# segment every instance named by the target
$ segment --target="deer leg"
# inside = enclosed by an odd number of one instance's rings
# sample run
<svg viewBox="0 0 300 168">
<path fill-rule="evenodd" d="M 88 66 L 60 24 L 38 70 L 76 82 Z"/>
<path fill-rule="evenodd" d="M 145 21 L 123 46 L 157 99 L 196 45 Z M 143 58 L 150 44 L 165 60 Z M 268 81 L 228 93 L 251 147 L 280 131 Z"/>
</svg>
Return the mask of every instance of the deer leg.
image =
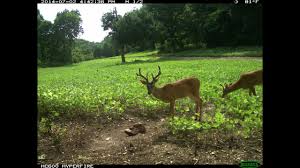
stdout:
<svg viewBox="0 0 300 168">
<path fill-rule="evenodd" d="M 249 96 L 252 96 L 252 90 L 253 89 L 249 88 Z"/>
<path fill-rule="evenodd" d="M 200 121 L 202 121 L 203 115 L 203 101 L 200 97 L 199 99 L 200 103 L 199 104 L 200 108 L 199 106 L 200 110 Z"/>
<path fill-rule="evenodd" d="M 191 99 L 193 99 L 195 102 L 195 113 L 196 117 L 195 120 L 203 121 L 202 120 L 202 101 L 200 97 L 198 96 L 192 96 Z M 197 116 L 200 115 L 199 117 Z"/>
<path fill-rule="evenodd" d="M 200 116 L 199 117 L 199 121 L 202 121 L 203 115 L 203 102 L 201 98 L 199 96 L 198 101 L 198 111 L 197 111 Z"/>
<path fill-rule="evenodd" d="M 196 115 L 195 120 L 199 120 L 197 119 L 201 116 L 197 116 L 199 115 L 199 111 L 200 107 L 199 108 L 200 104 L 200 103 L 199 99 L 197 102 L 195 99 L 195 117 Z"/>
<path fill-rule="evenodd" d="M 256 96 L 256 94 L 255 87 L 252 87 L 251 90 L 252 94 Z"/>
<path fill-rule="evenodd" d="M 170 112 L 172 116 L 173 117 L 174 117 L 175 109 L 175 100 L 171 100 L 170 103 Z"/>
</svg>

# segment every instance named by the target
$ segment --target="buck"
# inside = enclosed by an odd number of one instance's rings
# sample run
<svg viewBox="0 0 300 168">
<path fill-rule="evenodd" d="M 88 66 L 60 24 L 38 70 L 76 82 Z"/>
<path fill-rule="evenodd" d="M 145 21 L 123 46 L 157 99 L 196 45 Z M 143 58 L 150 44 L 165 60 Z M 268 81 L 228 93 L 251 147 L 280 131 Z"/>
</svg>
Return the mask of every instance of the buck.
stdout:
<svg viewBox="0 0 300 168">
<path fill-rule="evenodd" d="M 241 74 L 239 80 L 232 84 L 231 82 L 229 85 L 225 83 L 225 85 L 224 86 L 220 84 L 222 86 L 223 90 L 222 98 L 223 98 L 228 94 L 239 89 L 249 89 L 249 94 L 250 96 L 255 95 L 256 97 L 255 85 L 261 85 L 263 82 L 262 75 L 263 71 L 262 69 L 260 70 L 254 71 Z"/>
<path fill-rule="evenodd" d="M 161 70 L 159 65 L 158 67 L 158 74 L 155 76 L 152 74 L 152 80 L 153 81 L 149 82 L 148 75 L 147 73 L 147 77 L 146 77 L 141 74 L 141 68 L 139 68 L 139 73 L 136 75 L 144 79 L 139 81 L 147 87 L 148 93 L 150 95 L 152 94 L 153 96 L 162 101 L 168 103 L 170 103 L 170 112 L 174 117 L 175 107 L 175 101 L 178 99 L 188 97 L 193 100 L 194 100 L 196 105 L 195 110 L 196 118 L 194 119 L 201 121 L 202 119 L 202 100 L 200 97 L 199 88 L 200 90 L 200 82 L 197 78 L 193 78 L 193 77 L 180 80 L 173 83 L 171 83 L 167 84 L 160 88 L 156 87 L 155 85 L 158 80 L 159 80 L 159 76 L 161 75 Z"/>
</svg>

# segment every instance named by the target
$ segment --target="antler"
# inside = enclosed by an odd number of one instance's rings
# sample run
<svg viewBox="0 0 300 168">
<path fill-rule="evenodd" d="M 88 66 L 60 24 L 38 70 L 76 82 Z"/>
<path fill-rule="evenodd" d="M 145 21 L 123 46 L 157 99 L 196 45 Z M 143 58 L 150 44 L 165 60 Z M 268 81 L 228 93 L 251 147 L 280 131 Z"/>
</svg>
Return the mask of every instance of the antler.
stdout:
<svg viewBox="0 0 300 168">
<path fill-rule="evenodd" d="M 141 77 L 146 80 L 147 83 L 148 81 L 148 76 L 147 78 L 141 74 L 141 68 L 139 68 L 139 75 L 137 72 L 136 75 Z"/>
<path fill-rule="evenodd" d="M 157 75 L 154 77 L 153 74 L 151 74 L 154 82 L 155 79 L 155 82 L 160 75 L 161 75 L 161 70 L 159 65 L 158 67 L 159 71 Z"/>
</svg>

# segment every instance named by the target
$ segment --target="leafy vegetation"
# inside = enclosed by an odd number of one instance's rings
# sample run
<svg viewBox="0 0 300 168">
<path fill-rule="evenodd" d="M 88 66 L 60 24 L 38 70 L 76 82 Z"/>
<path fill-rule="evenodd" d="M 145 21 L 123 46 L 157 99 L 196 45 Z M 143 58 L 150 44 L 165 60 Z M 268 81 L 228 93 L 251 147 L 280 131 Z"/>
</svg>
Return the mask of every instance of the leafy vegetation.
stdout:
<svg viewBox="0 0 300 168">
<path fill-rule="evenodd" d="M 128 12 L 123 16 L 119 15 L 116 9 L 104 14 L 99 22 L 102 22 L 102 27 L 104 31 L 111 31 L 101 43 L 90 43 L 79 40 L 74 42 L 74 40 L 83 30 L 81 26 L 81 19 L 80 14 L 77 10 L 70 11 L 66 10 L 62 12 L 58 13 L 54 23 L 43 19 L 42 15 L 38 11 L 38 58 L 40 66 L 54 66 L 70 64 L 101 57 L 108 57 L 117 55 L 121 55 L 122 64 L 126 62 L 125 57 L 125 53 L 149 50 L 157 50 L 161 53 L 173 53 L 184 54 L 185 50 L 193 49 L 195 53 L 192 56 L 198 55 L 198 49 L 219 47 L 260 46 L 262 43 L 262 8 L 260 4 L 248 6 L 242 5 L 220 4 L 145 4 L 142 8 Z M 251 51 L 242 51 L 237 55 L 253 55 Z M 207 51 L 207 56 L 218 54 Z M 224 52 L 225 56 L 233 54 Z M 254 56 L 261 55 L 260 53 L 255 53 Z M 184 51 L 181 53 L 177 52 Z"/>
<path fill-rule="evenodd" d="M 96 49 L 97 45 L 99 45 L 100 44 L 91 42 L 81 39 L 75 39 L 74 44 L 74 48 L 72 50 L 72 61 L 73 63 L 77 63 L 83 61 L 94 59 L 95 53 L 94 53 Z"/>
<path fill-rule="evenodd" d="M 262 44 L 262 10 L 261 5 L 246 6 L 242 5 L 206 4 L 145 4 L 141 9 L 132 11 L 127 13 L 123 16 L 118 15 L 116 9 L 103 15 L 102 20 L 104 30 L 111 30 L 110 35 L 113 42 L 121 51 L 123 64 L 125 61 L 125 50 L 144 51 L 142 50 L 156 49 L 163 53 L 173 53 L 184 50 L 191 49 L 222 47 L 234 47 L 248 45 L 254 46 Z"/>
<path fill-rule="evenodd" d="M 204 113 L 204 123 L 195 123 L 192 117 L 184 114 L 191 114 L 194 109 L 194 103 L 188 99 L 182 99 L 177 101 L 176 106 L 176 117 L 169 120 L 170 128 L 174 133 L 182 131 L 196 131 L 200 129 L 207 129 L 220 128 L 230 130 L 238 129 L 237 133 L 247 136 L 254 129 L 262 129 L 262 90 L 261 86 L 257 87 L 258 96 L 249 96 L 247 91 L 240 90 L 230 94 L 228 99 L 221 99 L 221 90 L 220 83 L 236 81 L 241 73 L 262 68 L 262 63 L 260 59 L 213 59 L 183 60 L 161 59 L 154 54 L 157 52 L 139 52 L 141 53 L 128 54 L 128 64 L 119 64 L 120 56 L 82 62 L 71 66 L 51 68 L 40 68 L 38 71 L 38 108 L 40 119 L 40 130 L 42 126 L 51 128 L 51 122 L 61 118 L 86 117 L 104 117 L 108 119 L 113 119 L 121 116 L 128 110 L 136 110 L 136 113 L 146 116 L 153 111 L 158 111 L 158 113 L 164 113 L 168 108 L 168 104 L 162 102 L 148 95 L 146 89 L 139 81 L 135 74 L 141 67 L 143 72 L 156 73 L 158 64 L 162 70 L 161 79 L 158 81 L 157 86 L 176 81 L 185 77 L 194 76 L 200 79 L 201 83 L 200 91 L 204 104 L 211 103 L 215 106 L 214 114 Z"/>
<path fill-rule="evenodd" d="M 78 35 L 83 32 L 81 16 L 78 10 L 58 12 L 54 22 L 46 21 L 38 10 L 37 17 L 37 30 L 38 40 L 37 47 L 38 79 L 38 136 L 39 142 L 38 159 L 44 162 L 64 163 L 68 162 L 111 163 L 141 163 L 170 164 L 168 163 L 191 164 L 218 163 L 235 163 L 243 159 L 261 159 L 262 103 L 262 86 L 256 86 L 257 96 L 249 96 L 248 91 L 238 90 L 228 95 L 225 99 L 221 98 L 222 92 L 221 84 L 233 82 L 239 79 L 241 73 L 262 68 L 262 4 L 244 5 L 218 4 L 145 4 L 140 8 L 121 16 L 116 9 L 106 13 L 99 20 L 104 31 L 109 31 L 108 35 L 99 43 L 90 42 L 82 39 L 77 39 Z M 161 101 L 148 94 L 147 90 L 136 75 L 139 68 L 146 74 L 157 73 L 158 64 L 161 68 L 162 74 L 156 86 L 161 86 L 188 77 L 196 77 L 201 81 L 200 96 L 203 101 L 203 122 L 196 122 L 194 112 L 195 103 L 188 98 L 176 100 L 176 112 L 174 117 L 168 116 L 169 104 Z M 126 137 L 119 129 L 129 125 L 134 121 L 147 122 L 149 128 L 148 133 L 133 140 Z M 198 147 L 205 154 L 196 156 Z M 161 156 L 170 155 L 164 158 L 165 162 L 161 162 Z M 194 156 L 190 155 L 194 149 Z"/>
<path fill-rule="evenodd" d="M 72 63 L 72 50 L 75 38 L 81 33 L 83 33 L 83 30 L 81 26 L 81 21 L 80 14 L 78 10 L 74 10 L 70 11 L 65 9 L 63 12 L 58 12 L 53 24 L 49 21 L 43 19 L 39 12 L 37 17 L 38 22 L 37 26 L 38 44 L 38 57 L 41 66 L 52 66 L 63 65 Z"/>
<path fill-rule="evenodd" d="M 235 48 L 229 47 L 217 47 L 219 48 L 201 49 L 195 49 L 182 51 L 174 53 L 162 53 L 158 54 L 161 56 L 165 56 L 184 57 L 229 57 L 227 56 L 234 57 L 262 57 L 262 48 L 260 47 L 239 47 Z"/>
</svg>

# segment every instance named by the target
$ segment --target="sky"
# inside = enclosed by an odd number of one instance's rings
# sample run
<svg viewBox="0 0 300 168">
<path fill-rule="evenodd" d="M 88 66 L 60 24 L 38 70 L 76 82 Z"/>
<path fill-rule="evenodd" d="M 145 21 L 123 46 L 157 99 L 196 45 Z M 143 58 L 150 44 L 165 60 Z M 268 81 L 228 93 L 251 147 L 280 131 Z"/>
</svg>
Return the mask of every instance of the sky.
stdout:
<svg viewBox="0 0 300 168">
<path fill-rule="evenodd" d="M 56 16 L 58 12 L 61 12 L 66 9 L 70 10 L 74 10 L 76 9 L 80 11 L 82 21 L 82 25 L 84 32 L 84 33 L 79 35 L 77 38 L 83 39 L 92 42 L 100 42 L 107 36 L 109 31 L 104 31 L 102 26 L 101 18 L 104 13 L 112 11 L 114 7 L 116 7 L 118 14 L 123 16 L 125 13 L 133 10 L 142 7 L 142 4 L 38 4 L 37 7 L 39 10 L 44 19 L 52 22 L 53 23 Z"/>
</svg>

